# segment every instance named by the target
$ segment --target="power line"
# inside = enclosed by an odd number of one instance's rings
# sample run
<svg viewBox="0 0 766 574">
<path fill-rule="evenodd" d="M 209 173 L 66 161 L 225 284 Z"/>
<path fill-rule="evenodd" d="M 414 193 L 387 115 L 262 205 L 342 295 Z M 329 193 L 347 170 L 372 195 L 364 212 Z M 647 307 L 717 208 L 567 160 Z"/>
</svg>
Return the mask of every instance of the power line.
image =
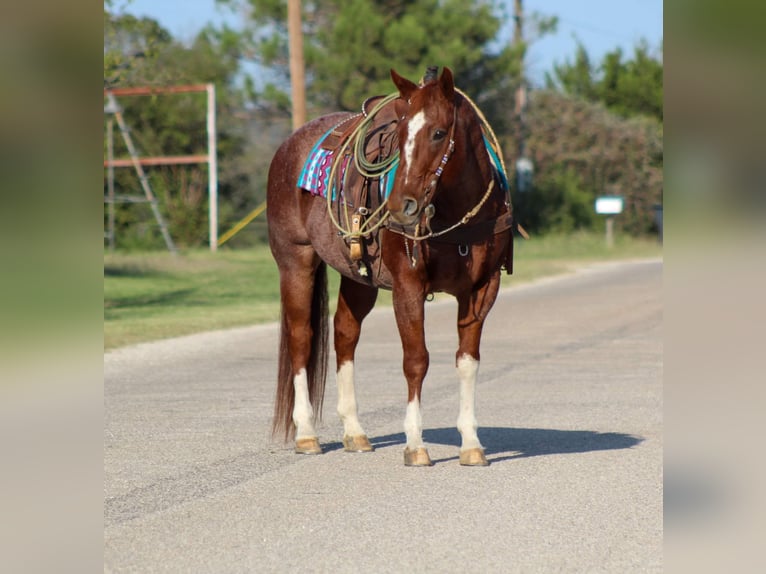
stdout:
<svg viewBox="0 0 766 574">
<path fill-rule="evenodd" d="M 567 18 L 558 17 L 559 21 L 568 24 L 572 27 L 577 28 L 617 39 L 626 42 L 634 41 L 637 38 L 628 38 L 621 34 L 616 33 L 612 31 L 593 26 L 587 23 L 581 22 Z"/>
</svg>

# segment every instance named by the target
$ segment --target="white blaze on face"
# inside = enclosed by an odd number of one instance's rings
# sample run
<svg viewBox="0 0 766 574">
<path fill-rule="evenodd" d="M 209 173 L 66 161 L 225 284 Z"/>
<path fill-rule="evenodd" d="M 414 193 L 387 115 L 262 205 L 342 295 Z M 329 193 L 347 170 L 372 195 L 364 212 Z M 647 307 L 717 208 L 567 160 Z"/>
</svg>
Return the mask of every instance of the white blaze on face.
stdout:
<svg viewBox="0 0 766 574">
<path fill-rule="evenodd" d="M 424 110 L 421 110 L 414 115 L 410 120 L 408 126 L 407 137 L 404 148 L 404 152 L 406 164 L 405 185 L 407 184 L 410 170 L 411 169 L 416 136 L 425 125 L 426 121 Z"/>
</svg>

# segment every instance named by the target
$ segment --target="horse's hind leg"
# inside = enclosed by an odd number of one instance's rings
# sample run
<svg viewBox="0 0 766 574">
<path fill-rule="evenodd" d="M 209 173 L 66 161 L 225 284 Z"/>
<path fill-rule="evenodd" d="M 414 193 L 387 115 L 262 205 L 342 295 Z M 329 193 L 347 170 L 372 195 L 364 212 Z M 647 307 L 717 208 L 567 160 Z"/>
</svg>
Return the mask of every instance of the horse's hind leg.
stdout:
<svg viewBox="0 0 766 574">
<path fill-rule="evenodd" d="M 457 426 L 462 438 L 460 453 L 460 464 L 468 466 L 487 466 L 488 462 L 477 434 L 478 423 L 475 417 L 475 391 L 480 359 L 479 349 L 482 330 L 485 319 L 496 298 L 499 285 L 499 272 L 491 278 L 489 282 L 474 292 L 458 297 L 458 323 L 459 345 L 456 355 L 456 364 L 460 385 L 460 402 Z"/>
<path fill-rule="evenodd" d="M 373 450 L 365 432 L 359 422 L 354 383 L 354 357 L 360 334 L 362 321 L 374 306 L 379 289 L 363 285 L 343 276 L 341 283 L 337 308 L 334 319 L 334 339 L 337 363 L 336 377 L 338 393 L 337 411 L 343 423 L 344 429 L 343 445 L 347 452 L 368 452 Z"/>
<path fill-rule="evenodd" d="M 294 246 L 288 257 L 279 257 L 280 285 L 283 312 L 282 339 L 280 347 L 280 372 L 275 413 L 275 430 L 283 427 L 288 437 L 291 430 L 290 422 L 294 427 L 296 453 L 317 454 L 321 451 L 314 423 L 316 413 L 320 412 L 324 387 L 324 369 L 326 365 L 326 332 L 327 328 L 326 311 L 326 265 L 321 263 L 311 247 L 305 246 Z"/>
</svg>

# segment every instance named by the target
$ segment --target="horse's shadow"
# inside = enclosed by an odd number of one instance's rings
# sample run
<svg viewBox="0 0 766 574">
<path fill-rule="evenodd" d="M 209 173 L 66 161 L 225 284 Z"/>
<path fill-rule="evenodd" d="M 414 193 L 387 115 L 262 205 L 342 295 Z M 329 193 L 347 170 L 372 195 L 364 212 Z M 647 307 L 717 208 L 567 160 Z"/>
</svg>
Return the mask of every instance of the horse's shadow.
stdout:
<svg viewBox="0 0 766 574">
<path fill-rule="evenodd" d="M 478 434 L 490 464 L 515 459 L 547 455 L 581 453 L 596 451 L 627 449 L 642 443 L 643 438 L 623 433 L 602 433 L 594 431 L 495 427 L 479 427 Z M 454 446 L 459 448 L 461 441 L 458 431 L 454 428 L 423 429 L 423 438 L 426 443 Z M 376 437 L 370 437 L 370 441 L 376 449 L 406 444 L 404 432 Z M 326 451 L 343 448 L 341 443 L 331 443 L 323 446 Z M 432 460 L 435 464 L 459 459 L 456 452 L 456 456 Z"/>
</svg>

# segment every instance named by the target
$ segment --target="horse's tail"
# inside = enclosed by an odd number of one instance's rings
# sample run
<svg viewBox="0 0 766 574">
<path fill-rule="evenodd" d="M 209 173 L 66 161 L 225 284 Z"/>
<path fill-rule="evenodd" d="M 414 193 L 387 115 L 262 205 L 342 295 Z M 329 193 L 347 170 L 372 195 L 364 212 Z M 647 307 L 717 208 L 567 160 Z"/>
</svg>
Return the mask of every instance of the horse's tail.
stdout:
<svg viewBox="0 0 766 574">
<path fill-rule="evenodd" d="M 316 417 L 321 420 L 329 352 L 328 343 L 328 318 L 329 314 L 327 280 L 327 268 L 325 262 L 320 262 L 315 272 L 311 306 L 311 346 L 308 364 L 306 368 L 310 402 Z M 283 307 L 281 313 L 278 380 L 272 425 L 272 436 L 282 435 L 287 442 L 294 437 L 295 427 L 292 418 L 295 396 L 293 382 L 294 376 L 289 349 L 287 321 Z"/>
</svg>

